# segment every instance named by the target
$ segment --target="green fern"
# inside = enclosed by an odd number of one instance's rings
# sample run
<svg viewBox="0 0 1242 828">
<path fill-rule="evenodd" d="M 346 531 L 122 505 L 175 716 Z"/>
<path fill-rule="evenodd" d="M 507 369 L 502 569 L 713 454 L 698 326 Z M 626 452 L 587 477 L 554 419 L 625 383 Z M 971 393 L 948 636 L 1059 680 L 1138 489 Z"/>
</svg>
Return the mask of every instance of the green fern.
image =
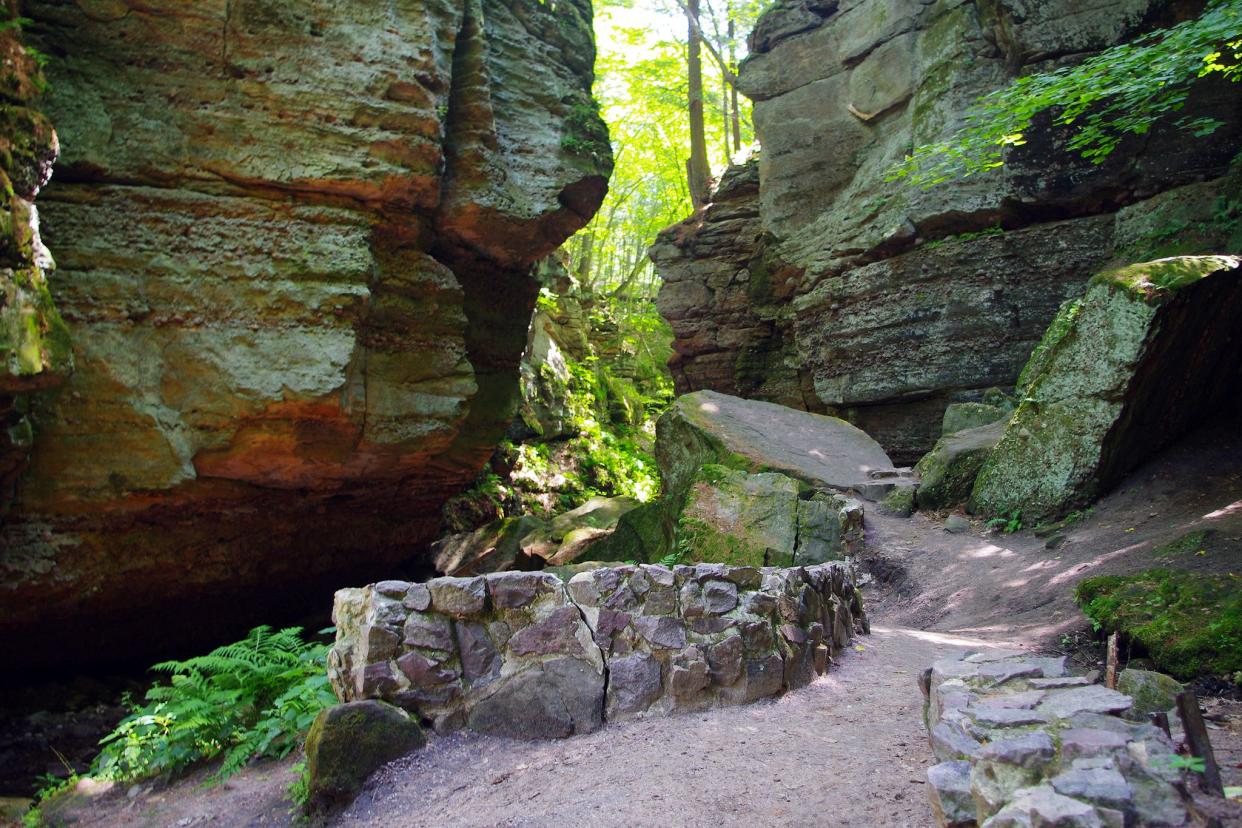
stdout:
<svg viewBox="0 0 1242 828">
<path fill-rule="evenodd" d="M 147 691 L 144 705 L 134 705 L 130 716 L 100 742 L 103 748 L 92 767 L 93 776 L 119 780 L 175 775 L 195 763 L 222 757 L 221 765 L 212 779 L 219 781 L 238 771 L 254 757 L 283 757 L 294 748 L 319 711 L 335 701 L 326 676 L 325 663 L 327 644 L 303 641 L 300 628 L 277 630 L 258 626 L 242 641 L 220 647 L 204 656 L 155 664 L 153 671 L 168 674 L 168 684 L 156 684 Z"/>
</svg>

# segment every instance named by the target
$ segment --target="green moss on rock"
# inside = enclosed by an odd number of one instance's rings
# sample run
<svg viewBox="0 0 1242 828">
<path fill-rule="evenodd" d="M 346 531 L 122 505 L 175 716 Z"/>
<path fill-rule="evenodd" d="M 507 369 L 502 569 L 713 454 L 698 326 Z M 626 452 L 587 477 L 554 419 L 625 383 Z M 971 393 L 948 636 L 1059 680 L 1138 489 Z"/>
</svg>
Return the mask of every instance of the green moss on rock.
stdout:
<svg viewBox="0 0 1242 828">
<path fill-rule="evenodd" d="M 1230 332 L 1242 301 L 1239 258 L 1228 256 L 1200 256 L 1160 260 L 1105 272 L 1092 280 L 1083 298 L 1065 304 L 1037 347 L 1019 381 L 1019 403 L 1001 439 L 980 470 L 969 501 L 970 510 L 991 516 L 1020 513 L 1025 520 L 1050 519 L 1091 501 L 1129 469 L 1200 419 L 1199 412 L 1222 402 L 1230 381 L 1213 366 L 1234 364 L 1228 348 L 1238 348 Z"/>
<path fill-rule="evenodd" d="M 1004 428 L 1004 421 L 996 421 L 980 427 L 961 430 L 939 440 L 934 448 L 916 463 L 915 470 L 921 481 L 915 496 L 918 507 L 925 510 L 943 509 L 965 502 L 969 497 L 976 478 L 984 463 L 1001 438 Z"/>
<path fill-rule="evenodd" d="M 338 705 L 321 711 L 308 731 L 305 744 L 308 800 L 306 806 L 308 812 L 326 814 L 347 806 L 361 789 L 367 778 L 380 767 L 425 745 L 426 738 L 420 725 L 402 710 L 379 700 L 365 700 Z"/>
<path fill-rule="evenodd" d="M 1205 675 L 1231 674 L 1242 669 L 1242 579 L 1233 574 L 1211 575 L 1157 568 L 1127 576 L 1105 576 L 1083 580 L 1076 589 L 1076 599 L 1086 615 L 1105 632 L 1118 632 L 1147 652 L 1160 669 L 1182 679 Z"/>
</svg>

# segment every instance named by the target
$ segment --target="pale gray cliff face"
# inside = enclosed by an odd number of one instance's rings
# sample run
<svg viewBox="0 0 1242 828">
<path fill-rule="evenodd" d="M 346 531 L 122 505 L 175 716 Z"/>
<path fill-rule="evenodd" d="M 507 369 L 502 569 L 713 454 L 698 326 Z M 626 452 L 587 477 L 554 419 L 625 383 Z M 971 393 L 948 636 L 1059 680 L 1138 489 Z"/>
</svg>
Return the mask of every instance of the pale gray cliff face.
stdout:
<svg viewBox="0 0 1242 828">
<path fill-rule="evenodd" d="M 1038 127 L 1002 170 L 925 190 L 883 181 L 886 171 L 914 147 L 950 136 L 975 98 L 1008 82 L 1016 72 L 1054 67 L 1130 38 L 1192 5 L 1148 0 L 1103 3 L 936 0 L 781 1 L 759 20 L 741 75 L 742 88 L 755 102 L 754 121 L 762 147 L 754 222 L 729 234 L 759 240 L 746 249 L 706 242 L 739 212 L 734 198 L 731 218 L 716 207 L 661 237 L 652 254 L 667 283 L 660 299 L 675 328 L 679 391 L 708 387 L 841 412 L 875 435 L 897 460 L 910 462 L 934 443 L 943 409 L 951 401 L 976 398 L 989 385 L 1010 385 L 1063 298 L 1076 293 L 1100 265 L 1152 240 L 1132 233 L 1136 211 L 1149 229 L 1206 213 L 1220 189 L 1208 184 L 1152 201 L 1157 194 L 1222 175 L 1239 148 L 1239 89 L 1233 84 L 1204 84 L 1191 101 L 1194 114 L 1214 114 L 1231 124 L 1206 140 L 1168 128 L 1125 142 L 1106 163 L 1096 167 L 1064 151 L 1066 136 Z M 791 297 L 766 308 L 747 308 L 742 319 L 718 311 L 726 293 L 772 295 Z M 1221 243 L 1221 236 L 1209 234 L 1204 250 Z M 1133 204 L 1124 223 L 1115 211 Z"/>
<path fill-rule="evenodd" d="M 32 0 L 23 8 L 40 48 L 52 54 L 46 110 L 60 131 L 63 154 L 52 185 L 42 193 L 44 238 L 60 263 L 50 287 L 72 331 L 78 370 L 64 391 L 37 402 L 35 449 L 10 516 L 0 531 L 3 633 L 38 661 L 109 656 L 102 640 L 126 640 L 134 655 L 162 640 L 218 639 L 227 624 L 259 622 L 368 572 L 389 571 L 435 536 L 441 502 L 472 479 L 504 433 L 516 404 L 518 365 L 537 288 L 530 268 L 591 217 L 605 194 L 611 150 L 590 96 L 594 50 L 588 0 L 368 0 L 364 2 L 233 0 L 79 3 Z"/>
</svg>

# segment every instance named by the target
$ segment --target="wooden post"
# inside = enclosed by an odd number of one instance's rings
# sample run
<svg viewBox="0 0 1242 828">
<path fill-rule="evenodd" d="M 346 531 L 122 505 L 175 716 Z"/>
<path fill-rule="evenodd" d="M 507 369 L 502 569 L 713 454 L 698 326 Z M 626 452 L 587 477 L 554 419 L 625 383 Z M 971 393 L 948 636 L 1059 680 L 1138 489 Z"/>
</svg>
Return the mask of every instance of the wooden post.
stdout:
<svg viewBox="0 0 1242 828">
<path fill-rule="evenodd" d="M 1204 762 L 1203 776 L 1205 789 L 1210 793 L 1223 797 L 1224 793 L 1222 781 L 1206 727 L 1201 715 L 1197 696 L 1193 691 L 1187 690 L 1178 694 L 1176 698 L 1177 711 L 1182 722 L 1186 743 L 1192 755 L 1201 758 Z"/>
<path fill-rule="evenodd" d="M 1106 664 L 1104 682 L 1105 687 L 1115 690 L 1117 686 L 1118 648 L 1118 633 L 1112 633 L 1107 640 L 1106 655 Z"/>
</svg>

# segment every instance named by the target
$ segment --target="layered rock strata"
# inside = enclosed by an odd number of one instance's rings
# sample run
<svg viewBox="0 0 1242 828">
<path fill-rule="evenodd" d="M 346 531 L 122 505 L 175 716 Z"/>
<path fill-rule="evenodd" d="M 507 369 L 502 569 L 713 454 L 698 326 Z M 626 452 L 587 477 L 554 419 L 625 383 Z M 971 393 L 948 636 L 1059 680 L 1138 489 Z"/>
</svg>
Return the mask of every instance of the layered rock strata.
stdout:
<svg viewBox="0 0 1242 828">
<path fill-rule="evenodd" d="M 831 563 L 783 570 L 718 565 L 604 567 L 578 573 L 565 582 L 549 572 L 501 573 L 471 578 L 441 578 L 422 583 L 390 581 L 337 592 L 334 613 L 338 640 L 329 655 L 329 677 L 341 701 L 376 698 L 396 704 L 443 730 L 463 728 L 519 738 L 557 738 L 594 730 L 604 722 L 750 702 L 805 685 L 827 669 L 831 658 L 868 626 L 850 564 Z"/>
<path fill-rule="evenodd" d="M 959 654 L 938 661 L 925 672 L 920 684 L 926 697 L 925 716 L 932 750 L 939 763 L 928 770 L 928 791 L 937 826 L 957 828 L 1056 825 L 1095 827 L 1131 825 L 1176 826 L 1195 824 L 1173 741 L 1155 725 L 1122 719 L 1133 707 L 1132 697 L 1069 674 L 1063 657 L 1039 658 L 1012 651 L 1001 650 Z"/>
<path fill-rule="evenodd" d="M 0 521 L 11 504 L 18 476 L 25 467 L 34 438 L 28 411 L 30 393 L 61 385 L 72 370 L 72 354 L 67 330 L 48 291 L 47 276 L 55 264 L 41 240 L 35 197 L 49 179 L 58 151 L 58 138 L 49 120 L 39 111 L 39 100 L 46 83 L 36 57 L 22 45 L 22 30 L 8 3 L 0 16 L 7 28 L 0 32 L 0 246 Z"/>
<path fill-rule="evenodd" d="M 1231 199 L 1236 190 L 1220 180 L 1242 143 L 1238 85 L 1209 79 L 1198 86 L 1181 116 L 1217 118 L 1226 125 L 1208 138 L 1193 138 L 1168 124 L 1126 139 L 1104 163 L 1095 166 L 1066 150 L 1067 134 L 1039 118 L 1003 169 L 923 190 L 884 177 L 914 147 L 950 137 L 977 96 L 1005 85 L 1018 74 L 1064 65 L 1197 11 L 1197 4 L 1149 0 L 1093 5 L 1089 10 L 1073 0 L 1039 3 L 894 0 L 775 3 L 758 21 L 739 86 L 754 102 L 754 124 L 762 146 L 755 189 L 753 170 L 727 173 L 712 205 L 662 235 L 651 253 L 664 279 L 660 307 L 674 325 L 678 392 L 712 388 L 844 415 L 876 437 L 898 463 L 912 463 L 935 443 L 943 410 L 951 402 L 977 400 L 988 386 L 1010 386 L 1056 310 L 1110 259 L 1141 260 L 1179 244 L 1179 252 L 1220 252 L 1237 232 L 1236 212 L 1186 221 L 1186 206 Z"/>
<path fill-rule="evenodd" d="M 47 111 L 61 125 L 63 151 L 54 186 L 45 191 L 44 232 L 61 265 L 50 285 L 74 334 L 78 370 L 68 389 L 35 405 L 38 440 L 16 504 L 0 535 L 4 634 L 20 651 L 16 660 L 86 662 L 116 654 L 105 642 L 127 641 L 127 657 L 141 657 L 174 640 L 190 651 L 239 627 L 285 615 L 339 582 L 390 568 L 418 552 L 437 530 L 440 503 L 474 477 L 513 418 L 521 353 L 537 288 L 530 267 L 590 218 L 604 195 L 611 162 L 606 133 L 590 97 L 593 55 L 590 3 L 501 0 L 299 3 L 236 0 L 79 3 L 33 0 L 24 9 L 39 47 L 51 54 Z"/>
</svg>

